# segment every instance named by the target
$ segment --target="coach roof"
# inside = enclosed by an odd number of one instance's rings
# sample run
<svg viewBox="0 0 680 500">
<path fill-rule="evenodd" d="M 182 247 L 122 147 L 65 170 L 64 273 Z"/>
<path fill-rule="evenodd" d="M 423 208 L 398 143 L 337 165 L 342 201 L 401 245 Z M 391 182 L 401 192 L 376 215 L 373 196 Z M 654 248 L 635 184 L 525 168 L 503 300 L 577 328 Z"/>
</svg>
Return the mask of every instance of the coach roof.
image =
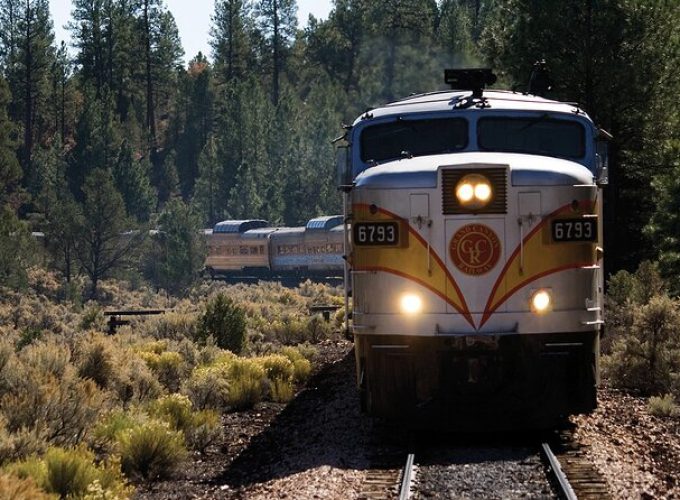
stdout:
<svg viewBox="0 0 680 500">
<path fill-rule="evenodd" d="M 413 113 L 428 113 L 444 111 L 463 111 L 468 110 L 481 112 L 486 110 L 527 111 L 579 114 L 584 115 L 584 111 L 576 104 L 551 100 L 536 96 L 508 91 L 489 90 L 484 92 L 482 100 L 476 100 L 470 105 L 464 107 L 460 105 L 472 94 L 468 91 L 453 91 L 449 90 L 415 95 L 366 111 L 355 121 L 355 125 L 366 119 L 408 114 Z M 480 106 L 483 101 L 484 105 Z"/>
</svg>

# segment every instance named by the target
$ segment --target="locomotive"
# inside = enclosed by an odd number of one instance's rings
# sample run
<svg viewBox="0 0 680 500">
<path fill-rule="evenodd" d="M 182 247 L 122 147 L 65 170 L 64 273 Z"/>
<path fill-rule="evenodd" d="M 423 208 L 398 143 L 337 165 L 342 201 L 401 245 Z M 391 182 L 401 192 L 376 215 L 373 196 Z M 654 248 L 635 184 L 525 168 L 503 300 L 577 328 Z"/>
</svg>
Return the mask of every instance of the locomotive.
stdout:
<svg viewBox="0 0 680 500">
<path fill-rule="evenodd" d="M 414 95 L 365 112 L 338 138 L 338 184 L 344 194 L 347 271 L 351 284 L 351 330 L 355 343 L 357 384 L 363 409 L 371 415 L 418 425 L 437 425 L 452 429 L 476 428 L 543 427 L 559 424 L 567 415 L 590 412 L 596 407 L 599 343 L 603 320 L 602 186 L 607 183 L 607 132 L 598 128 L 577 104 L 551 100 L 529 93 L 486 89 L 496 80 L 490 69 L 445 70 L 450 90 Z"/>
<path fill-rule="evenodd" d="M 322 278 L 342 276 L 344 266 L 343 215 L 315 217 L 301 227 L 271 227 L 267 221 L 258 219 L 221 221 L 204 231 L 208 250 L 204 269 L 213 277 L 220 276 L 237 279 L 247 277 L 287 277 Z"/>
</svg>

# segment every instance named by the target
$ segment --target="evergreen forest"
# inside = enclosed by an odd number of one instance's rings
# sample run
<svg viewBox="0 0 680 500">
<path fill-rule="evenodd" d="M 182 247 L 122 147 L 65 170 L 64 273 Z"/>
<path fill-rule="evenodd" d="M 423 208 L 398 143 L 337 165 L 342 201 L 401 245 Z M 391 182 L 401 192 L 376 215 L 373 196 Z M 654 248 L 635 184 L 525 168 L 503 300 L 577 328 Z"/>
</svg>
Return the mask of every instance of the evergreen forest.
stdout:
<svg viewBox="0 0 680 500">
<path fill-rule="evenodd" d="M 534 61 L 546 60 L 554 83 L 549 97 L 578 102 L 613 138 L 610 153 L 610 183 L 606 192 L 606 261 L 610 271 L 635 268 L 643 259 L 658 259 L 662 273 L 678 282 L 680 267 L 680 11 L 676 0 L 335 0 L 326 20 L 310 17 L 304 29 L 298 25 L 296 0 L 215 0 L 210 36 L 211 54 L 184 54 L 176 22 L 163 0 L 72 0 L 69 28 L 73 46 L 56 43 L 48 0 L 0 0 L 0 285 L 20 287 L 33 258 L 31 232 L 44 232 L 49 266 L 66 277 L 84 273 L 91 279 L 94 296 L 98 281 L 124 267 L 141 234 L 175 225 L 173 248 L 189 248 L 180 226 L 202 228 L 228 218 L 264 218 L 275 224 L 300 225 L 313 216 L 340 212 L 342 203 L 336 189 L 333 139 L 363 110 L 413 93 L 443 89 L 443 68 L 488 66 L 500 76 L 497 86 L 525 91 Z M 167 275 L 182 266 L 200 267 L 200 250 L 163 262 L 164 253 L 152 248 L 148 274 L 160 273 L 168 283 L 181 283 L 180 277 Z M 130 236 L 125 245 L 110 243 L 126 231 Z"/>
</svg>

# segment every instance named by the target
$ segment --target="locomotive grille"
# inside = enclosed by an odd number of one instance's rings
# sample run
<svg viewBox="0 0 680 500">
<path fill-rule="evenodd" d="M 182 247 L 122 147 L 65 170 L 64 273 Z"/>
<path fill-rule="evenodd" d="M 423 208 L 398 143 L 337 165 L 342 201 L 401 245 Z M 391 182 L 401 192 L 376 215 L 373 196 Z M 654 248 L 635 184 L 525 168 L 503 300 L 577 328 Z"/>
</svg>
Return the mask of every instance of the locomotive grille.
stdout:
<svg viewBox="0 0 680 500">
<path fill-rule="evenodd" d="M 480 214 L 503 214 L 507 213 L 507 169 L 503 167 L 499 168 L 459 169 L 448 169 L 442 171 L 442 187 L 443 191 L 442 196 L 443 203 L 442 210 L 444 215 L 467 214 L 471 213 Z M 460 205 L 455 193 L 456 187 L 461 178 L 470 174 L 477 174 L 482 175 L 489 180 L 493 188 L 493 199 L 489 204 L 481 208 L 471 209 Z"/>
</svg>

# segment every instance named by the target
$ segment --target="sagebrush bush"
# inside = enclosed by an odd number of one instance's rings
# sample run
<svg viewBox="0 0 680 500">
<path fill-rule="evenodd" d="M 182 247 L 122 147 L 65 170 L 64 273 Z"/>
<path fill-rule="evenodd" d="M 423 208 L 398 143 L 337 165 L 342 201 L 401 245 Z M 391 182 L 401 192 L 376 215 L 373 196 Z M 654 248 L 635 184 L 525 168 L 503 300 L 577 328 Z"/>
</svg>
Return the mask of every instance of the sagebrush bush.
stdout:
<svg viewBox="0 0 680 500">
<path fill-rule="evenodd" d="M 264 369 L 268 382 L 268 390 L 270 398 L 276 402 L 286 402 L 291 400 L 294 394 L 293 382 L 295 371 L 293 363 L 285 356 L 279 354 L 267 356 L 257 359 Z"/>
<path fill-rule="evenodd" d="M 129 498 L 134 490 L 126 482 L 121 472 L 120 463 L 115 459 L 97 464 L 93 453 L 82 446 L 74 449 L 50 448 L 43 458 L 32 457 L 20 462 L 10 464 L 7 469 L 21 478 L 30 478 L 46 492 L 55 494 L 62 498 L 83 498 L 87 496 L 89 488 L 95 483 L 100 490 L 104 492 L 103 498 Z"/>
<path fill-rule="evenodd" d="M 50 444 L 65 445 L 73 445 L 80 442 L 100 412 L 105 409 L 106 396 L 93 381 L 80 378 L 72 364 L 68 363 L 68 352 L 52 344 L 47 343 L 28 347 L 20 352 L 13 364 L 11 370 L 7 370 L 6 389 L 0 397 L 0 407 L 7 421 L 7 427 L 12 433 L 25 429 L 41 433 Z"/>
<path fill-rule="evenodd" d="M 310 376 L 312 369 L 311 363 L 302 353 L 303 348 L 297 347 L 286 346 L 281 349 L 281 354 L 289 359 L 293 365 L 293 372 L 294 380 L 299 383 L 304 383 Z M 308 355 L 311 357 L 315 351 L 307 351 Z"/>
<path fill-rule="evenodd" d="M 186 459 L 187 455 L 184 439 L 182 433 L 170 429 L 167 424 L 152 420 L 121 433 L 119 439 L 119 449 L 123 471 L 130 477 L 140 478 L 146 480 L 167 477 L 181 463 Z"/>
<path fill-rule="evenodd" d="M 117 367 L 117 374 L 112 387 L 120 401 L 125 404 L 145 402 L 157 398 L 162 392 L 162 387 L 157 377 L 148 366 L 145 361 L 133 352 L 129 351 L 123 360 L 123 364 Z"/>
<path fill-rule="evenodd" d="M 656 416 L 665 417 L 673 417 L 680 416 L 680 408 L 676 403 L 675 397 L 671 394 L 667 394 L 661 397 L 653 396 L 649 399 L 648 408 L 649 413 Z"/>
<path fill-rule="evenodd" d="M 183 385 L 182 392 L 189 397 L 195 408 L 202 409 L 221 409 L 226 406 L 229 400 L 229 392 L 230 388 L 228 371 L 228 367 L 222 364 L 212 366 L 200 367 L 195 369 L 190 377 Z"/>
<path fill-rule="evenodd" d="M 105 327 L 105 317 L 102 309 L 100 305 L 96 303 L 89 303 L 83 312 L 80 323 L 80 328 L 83 330 L 97 330 L 102 331 Z"/>
<path fill-rule="evenodd" d="M 175 312 L 169 311 L 163 314 L 150 318 L 145 318 L 137 322 L 137 328 L 142 335 L 153 337 L 157 339 L 169 339 L 173 340 L 192 339 L 196 337 L 196 333 L 198 318 L 196 314 L 185 312 Z"/>
<path fill-rule="evenodd" d="M 177 392 L 187 371 L 187 367 L 182 357 L 178 352 L 170 351 L 166 351 L 159 354 L 152 352 L 142 352 L 138 354 L 146 363 L 149 368 L 153 371 L 159 381 L 169 392 Z"/>
<path fill-rule="evenodd" d="M 4 500 L 56 500 L 57 497 L 44 492 L 35 482 L 32 478 L 23 478 L 10 474 L 0 472 L 0 497 Z"/>
<path fill-rule="evenodd" d="M 83 351 L 78 362 L 78 373 L 80 377 L 93 380 L 100 388 L 108 388 L 116 376 L 117 367 L 115 361 L 115 356 L 112 348 L 111 343 L 100 337 L 88 337 L 83 343 L 81 349 Z"/>
<path fill-rule="evenodd" d="M 224 293 L 219 293 L 207 301 L 204 311 L 199 320 L 197 332 L 197 340 L 205 343 L 208 337 L 212 336 L 217 346 L 239 354 L 243 349 L 246 337 L 246 321 L 243 309 Z"/>
<path fill-rule="evenodd" d="M 251 408 L 262 399 L 265 387 L 265 372 L 263 367 L 255 360 L 249 359 L 237 358 L 230 363 L 229 368 L 229 391 L 228 402 L 229 406 L 236 410 L 241 410 Z"/>
<path fill-rule="evenodd" d="M 184 395 L 173 394 L 159 399 L 150 405 L 149 412 L 151 416 L 168 424 L 171 429 L 180 431 L 184 434 L 187 445 L 191 448 L 202 452 L 217 440 L 221 434 L 219 415 L 215 412 L 210 410 L 194 411 L 190 399 Z"/>
</svg>

